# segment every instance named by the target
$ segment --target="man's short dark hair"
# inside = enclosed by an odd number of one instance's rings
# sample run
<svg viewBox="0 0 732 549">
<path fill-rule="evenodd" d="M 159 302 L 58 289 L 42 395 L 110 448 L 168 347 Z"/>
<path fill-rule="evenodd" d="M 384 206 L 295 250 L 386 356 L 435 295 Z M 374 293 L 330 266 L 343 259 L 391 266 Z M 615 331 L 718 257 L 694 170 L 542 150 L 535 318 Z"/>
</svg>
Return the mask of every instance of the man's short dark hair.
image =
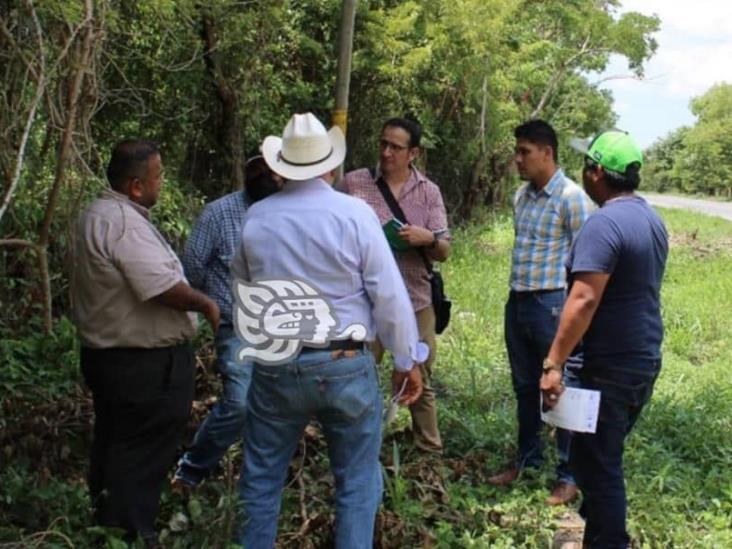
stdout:
<svg viewBox="0 0 732 549">
<path fill-rule="evenodd" d="M 244 167 L 245 175 L 245 192 L 250 201 L 254 203 L 271 195 L 278 191 L 279 187 L 272 177 L 272 171 L 266 163 L 264 159 L 260 154 L 256 154 L 248 159 Z"/>
<path fill-rule="evenodd" d="M 107 169 L 107 178 L 113 189 L 120 190 L 128 179 L 133 178 L 137 178 L 142 179 L 146 174 L 150 157 L 161 154 L 157 144 L 149 140 L 137 139 L 130 139 L 118 143 L 114 148 Z"/>
<path fill-rule="evenodd" d="M 382 133 L 387 127 L 400 128 L 406 131 L 409 136 L 409 147 L 411 148 L 420 146 L 422 132 L 421 125 L 415 120 L 404 117 L 397 117 L 387 120 L 382 127 Z"/>
<path fill-rule="evenodd" d="M 612 190 L 616 192 L 627 192 L 636 190 L 639 186 L 641 178 L 640 177 L 640 172 L 641 164 L 638 162 L 633 162 L 626 166 L 625 173 L 622 174 L 614 171 L 602 168 L 604 173 L 607 186 Z"/>
<path fill-rule="evenodd" d="M 550 146 L 552 149 L 554 162 L 558 163 L 558 141 L 556 133 L 552 126 L 548 123 L 539 119 L 534 119 L 526 122 L 515 128 L 514 135 L 516 139 L 524 139 L 536 145 Z"/>
</svg>

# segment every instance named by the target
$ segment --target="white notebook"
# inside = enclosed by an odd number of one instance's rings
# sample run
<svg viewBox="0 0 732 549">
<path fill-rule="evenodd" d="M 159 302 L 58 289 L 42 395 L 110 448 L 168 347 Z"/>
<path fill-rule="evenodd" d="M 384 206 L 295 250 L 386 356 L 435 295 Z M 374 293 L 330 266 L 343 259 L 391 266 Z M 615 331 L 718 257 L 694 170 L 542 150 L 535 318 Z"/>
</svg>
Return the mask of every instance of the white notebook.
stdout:
<svg viewBox="0 0 732 549">
<path fill-rule="evenodd" d="M 577 432 L 595 433 L 599 411 L 600 391 L 567 387 L 560 397 L 555 407 L 547 412 L 542 411 L 541 416 L 544 422 L 557 427 Z"/>
</svg>

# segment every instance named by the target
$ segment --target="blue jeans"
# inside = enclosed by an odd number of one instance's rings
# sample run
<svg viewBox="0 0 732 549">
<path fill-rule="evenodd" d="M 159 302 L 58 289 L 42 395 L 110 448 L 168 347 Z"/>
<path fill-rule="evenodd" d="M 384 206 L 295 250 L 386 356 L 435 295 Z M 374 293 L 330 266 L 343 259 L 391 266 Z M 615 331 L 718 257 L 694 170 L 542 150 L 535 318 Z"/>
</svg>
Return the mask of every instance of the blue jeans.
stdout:
<svg viewBox="0 0 732 549">
<path fill-rule="evenodd" d="M 637 420 L 645 403 L 650 399 L 657 376 L 660 370 L 660 361 L 636 361 L 604 367 L 596 364 L 586 363 L 580 375 L 581 387 L 601 391 L 600 408 L 596 433 L 575 433 L 572 443 L 571 464 L 583 496 L 580 513 L 585 519 L 584 548 L 627 548 L 630 541 L 626 528 L 627 504 L 622 460 L 625 439 Z"/>
<path fill-rule="evenodd" d="M 217 332 L 215 342 L 217 356 L 216 368 L 223 382 L 223 394 L 199 428 L 194 438 L 193 445 L 180 459 L 176 475 L 191 485 L 197 485 L 211 473 L 231 445 L 242 439 L 247 405 L 247 396 L 252 374 L 252 363 L 239 363 L 235 357 L 241 343 L 231 325 L 222 325 Z"/>
<path fill-rule="evenodd" d="M 517 464 L 519 468 L 538 468 L 543 462 L 543 446 L 541 436 L 543 425 L 540 414 L 540 392 L 539 385 L 542 374 L 542 363 L 548 352 L 558 327 L 559 319 L 565 299 L 565 290 L 543 292 L 511 292 L 505 308 L 505 338 L 511 370 L 513 387 L 517 399 L 518 433 L 519 456 Z M 572 433 L 558 428 L 556 434 L 556 443 L 559 461 L 556 471 L 558 481 L 571 483 L 575 482 L 569 466 L 569 452 Z M 576 354 L 567 364 L 565 379 L 567 385 L 574 385 L 574 368 L 582 365 Z"/>
<path fill-rule="evenodd" d="M 372 548 L 374 521 L 383 490 L 379 453 L 381 444 L 381 397 L 373 355 L 367 351 L 358 351 L 355 357 L 332 360 L 330 351 L 305 351 L 290 363 L 279 366 L 255 365 L 249 396 L 249 410 L 246 420 L 247 436 L 244 443 L 244 454 L 240 486 L 240 497 L 244 513 L 244 525 L 239 541 L 246 549 L 274 548 L 283 486 L 291 459 L 306 426 L 313 416 L 320 422 L 327 442 L 331 469 L 335 479 L 335 547 L 351 549 L 368 549 Z"/>
</svg>

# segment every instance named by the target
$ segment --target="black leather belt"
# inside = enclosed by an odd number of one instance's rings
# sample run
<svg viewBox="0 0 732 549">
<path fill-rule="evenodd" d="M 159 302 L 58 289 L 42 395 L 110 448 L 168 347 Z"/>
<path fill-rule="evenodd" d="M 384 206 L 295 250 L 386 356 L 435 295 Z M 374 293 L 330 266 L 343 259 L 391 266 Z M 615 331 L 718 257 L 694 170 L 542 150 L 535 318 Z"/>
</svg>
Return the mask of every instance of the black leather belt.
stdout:
<svg viewBox="0 0 732 549">
<path fill-rule="evenodd" d="M 533 295 L 537 295 L 559 292 L 563 292 L 566 290 L 563 288 L 558 288 L 554 289 L 549 289 L 529 290 L 523 291 L 511 290 L 511 293 L 516 295 L 520 297 Z"/>
<path fill-rule="evenodd" d="M 300 352 L 328 351 L 345 350 L 363 350 L 366 344 L 362 341 L 357 341 L 350 339 L 343 340 L 331 340 L 327 346 L 318 348 L 303 346 Z"/>
</svg>

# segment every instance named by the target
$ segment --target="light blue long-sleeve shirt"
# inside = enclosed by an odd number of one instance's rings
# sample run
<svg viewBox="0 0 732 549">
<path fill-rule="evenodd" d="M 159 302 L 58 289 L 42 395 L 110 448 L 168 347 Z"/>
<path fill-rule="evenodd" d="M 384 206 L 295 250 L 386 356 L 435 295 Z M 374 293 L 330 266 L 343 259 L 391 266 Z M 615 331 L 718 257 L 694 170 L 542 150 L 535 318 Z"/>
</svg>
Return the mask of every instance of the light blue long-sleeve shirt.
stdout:
<svg viewBox="0 0 732 549">
<path fill-rule="evenodd" d="M 409 370 L 414 362 L 423 359 L 418 344 L 418 328 L 407 291 L 376 214 L 364 201 L 338 192 L 322 179 L 287 182 L 281 191 L 251 206 L 244 222 L 241 240 L 231 265 L 232 278 L 250 282 L 275 279 L 298 279 L 316 286 L 332 305 L 339 321 L 338 331 L 352 324 L 360 323 L 367 328 L 367 341 L 373 341 L 377 333 L 384 346 L 393 353 L 398 370 Z"/>
</svg>

